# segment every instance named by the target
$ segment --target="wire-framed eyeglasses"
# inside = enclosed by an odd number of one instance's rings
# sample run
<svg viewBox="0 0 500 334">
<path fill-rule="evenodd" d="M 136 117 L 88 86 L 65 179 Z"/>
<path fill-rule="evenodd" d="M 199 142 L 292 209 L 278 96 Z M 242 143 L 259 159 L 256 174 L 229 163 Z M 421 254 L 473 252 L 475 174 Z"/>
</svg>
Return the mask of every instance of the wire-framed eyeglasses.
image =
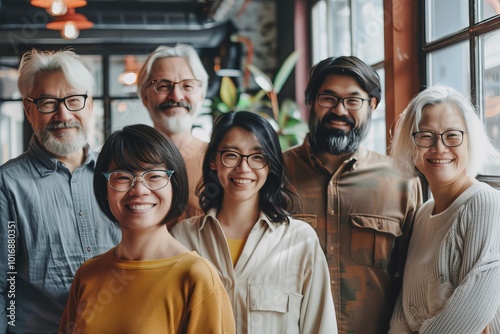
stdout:
<svg viewBox="0 0 500 334">
<path fill-rule="evenodd" d="M 460 146 L 463 142 L 463 137 L 466 132 L 461 130 L 447 130 L 442 133 L 438 134 L 434 133 L 430 131 L 420 131 L 412 133 L 413 138 L 415 143 L 418 147 L 425 148 L 430 148 L 436 145 L 437 137 L 440 136 L 443 144 L 447 147 L 456 147 Z"/>
<path fill-rule="evenodd" d="M 238 166 L 241 162 L 243 158 L 246 158 L 248 164 L 250 168 L 257 170 L 264 168 L 268 162 L 266 155 L 262 153 L 255 153 L 248 155 L 244 155 L 232 150 L 217 150 L 221 155 L 221 161 L 224 166 L 231 168 Z"/>
<path fill-rule="evenodd" d="M 331 94 L 323 93 L 317 93 L 317 99 L 320 106 L 328 108 L 335 108 L 340 101 L 346 110 L 356 111 L 362 108 L 364 101 L 370 101 L 370 98 L 352 97 L 346 97 L 342 98 Z"/>
<path fill-rule="evenodd" d="M 133 173 L 128 171 L 124 171 L 102 172 L 103 176 L 107 179 L 108 183 L 112 189 L 120 192 L 124 192 L 128 191 L 134 187 L 137 177 L 140 177 L 142 184 L 151 190 L 158 190 L 163 188 L 167 186 L 174 171 L 172 170 L 148 170 L 139 175 Z"/>
<path fill-rule="evenodd" d="M 44 97 L 35 99 L 31 98 L 26 98 L 29 102 L 34 103 L 37 107 L 38 111 L 43 114 L 48 114 L 52 113 L 56 111 L 60 103 L 64 103 L 65 106 L 69 111 L 74 112 L 81 110 L 85 107 L 86 99 L 87 101 L 88 95 L 86 94 L 75 94 L 62 98 Z"/>
<path fill-rule="evenodd" d="M 176 82 L 164 79 L 157 79 L 150 81 L 147 85 L 152 85 L 156 93 L 160 95 L 167 95 L 171 93 L 175 89 L 175 85 L 179 85 L 182 92 L 186 94 L 193 94 L 197 92 L 200 88 L 202 84 L 202 81 L 195 79 L 187 79 Z"/>
</svg>

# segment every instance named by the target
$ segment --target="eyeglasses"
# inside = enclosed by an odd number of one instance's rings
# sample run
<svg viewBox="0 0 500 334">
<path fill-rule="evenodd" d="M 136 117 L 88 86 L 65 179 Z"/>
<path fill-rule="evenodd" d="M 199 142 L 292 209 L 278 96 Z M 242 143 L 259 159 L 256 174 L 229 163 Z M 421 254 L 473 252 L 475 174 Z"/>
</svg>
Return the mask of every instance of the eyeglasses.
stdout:
<svg viewBox="0 0 500 334">
<path fill-rule="evenodd" d="M 267 164 L 267 156 L 261 153 L 256 153 L 248 155 L 243 155 L 237 152 L 229 150 L 217 150 L 221 155 L 221 161 L 225 167 L 232 168 L 237 166 L 242 162 L 242 158 L 246 158 L 248 164 L 252 169 L 257 170 L 264 168 Z"/>
<path fill-rule="evenodd" d="M 138 175 L 136 175 L 128 171 L 124 171 L 104 172 L 102 173 L 107 180 L 112 189 L 120 192 L 124 192 L 128 191 L 134 187 L 137 177 L 142 177 L 142 184 L 151 190 L 158 190 L 163 188 L 167 186 L 174 171 L 172 170 L 150 170 Z"/>
<path fill-rule="evenodd" d="M 188 79 L 182 80 L 178 82 L 174 82 L 169 80 L 161 79 L 156 79 L 158 80 L 153 80 L 149 82 L 146 86 L 148 85 L 152 85 L 156 93 L 160 95 L 166 95 L 171 93 L 175 89 L 175 85 L 179 84 L 182 92 L 186 94 L 193 94 L 197 92 L 201 86 L 202 81 L 195 79 Z"/>
<path fill-rule="evenodd" d="M 26 98 L 29 102 L 34 103 L 37 107 L 39 112 L 43 114 L 48 114 L 52 113 L 56 111 L 60 103 L 63 102 L 66 108 L 70 111 L 75 112 L 81 110 L 85 107 L 86 100 L 89 96 L 86 94 L 75 94 L 77 95 L 72 95 L 62 98 L 40 98 L 34 99 L 30 98 Z"/>
<path fill-rule="evenodd" d="M 317 95 L 317 99 L 320 106 L 328 108 L 335 108 L 341 100 L 341 102 L 345 109 L 355 111 L 361 109 L 364 101 L 370 101 L 370 98 L 351 97 L 347 97 L 343 98 L 330 94 L 320 93 Z"/>
<path fill-rule="evenodd" d="M 448 130 L 440 134 L 436 134 L 430 131 L 420 131 L 412 133 L 413 138 L 415 143 L 418 147 L 425 148 L 429 148 L 435 146 L 437 138 L 437 136 L 440 136 L 443 143 L 446 147 L 456 147 L 460 146 L 463 142 L 463 135 L 467 132 L 459 130 Z"/>
</svg>

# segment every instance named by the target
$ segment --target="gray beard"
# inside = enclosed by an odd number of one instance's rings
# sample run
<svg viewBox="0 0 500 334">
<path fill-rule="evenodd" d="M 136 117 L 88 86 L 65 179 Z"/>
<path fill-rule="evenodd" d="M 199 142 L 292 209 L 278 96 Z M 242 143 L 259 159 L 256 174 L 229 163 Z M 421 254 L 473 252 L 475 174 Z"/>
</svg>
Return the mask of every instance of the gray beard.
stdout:
<svg viewBox="0 0 500 334">
<path fill-rule="evenodd" d="M 191 131 L 192 125 L 193 127 L 194 117 L 190 114 L 185 114 L 183 115 L 178 115 L 167 117 L 163 116 L 161 120 L 162 124 L 162 127 L 166 129 L 169 133 L 174 134 L 181 133 L 187 131 Z"/>
<path fill-rule="evenodd" d="M 60 123 L 57 125 L 70 126 L 77 126 L 78 130 L 77 136 L 73 140 L 68 140 L 66 135 L 60 136 L 56 136 L 48 129 L 55 126 L 53 124 L 49 124 L 42 128 L 36 135 L 43 146 L 46 150 L 56 156 L 66 156 L 79 150 L 83 148 L 87 143 L 87 136 L 85 132 L 81 127 L 79 123 L 74 122 L 70 123 Z"/>
<path fill-rule="evenodd" d="M 327 152 L 337 156 L 354 152 L 358 149 L 359 145 L 369 131 L 371 120 L 367 118 L 367 121 L 358 128 L 353 128 L 350 132 L 346 133 L 345 131 L 336 129 L 330 129 L 319 123 L 313 136 L 310 136 L 314 149 L 319 152 Z"/>
</svg>

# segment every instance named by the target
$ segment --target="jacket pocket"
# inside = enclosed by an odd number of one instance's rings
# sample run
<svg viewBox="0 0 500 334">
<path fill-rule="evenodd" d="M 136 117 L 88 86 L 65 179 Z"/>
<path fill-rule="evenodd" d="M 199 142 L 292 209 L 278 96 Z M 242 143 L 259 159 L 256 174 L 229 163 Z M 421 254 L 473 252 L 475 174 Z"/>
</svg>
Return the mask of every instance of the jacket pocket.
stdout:
<svg viewBox="0 0 500 334">
<path fill-rule="evenodd" d="M 399 220 L 391 217 L 373 215 L 359 214 L 350 214 L 350 220 L 352 225 L 351 234 L 351 257 L 356 263 L 378 267 L 386 269 L 390 261 L 396 238 L 401 236 L 402 233 Z"/>
<path fill-rule="evenodd" d="M 249 333 L 292 333 L 290 334 L 298 333 L 300 316 L 300 307 L 303 296 L 297 293 L 291 292 L 279 287 L 259 284 L 259 285 L 249 285 Z"/>
<path fill-rule="evenodd" d="M 317 225 L 317 215 L 313 214 L 293 214 L 293 218 L 296 219 L 304 221 L 308 223 L 315 229 L 316 229 Z"/>
</svg>

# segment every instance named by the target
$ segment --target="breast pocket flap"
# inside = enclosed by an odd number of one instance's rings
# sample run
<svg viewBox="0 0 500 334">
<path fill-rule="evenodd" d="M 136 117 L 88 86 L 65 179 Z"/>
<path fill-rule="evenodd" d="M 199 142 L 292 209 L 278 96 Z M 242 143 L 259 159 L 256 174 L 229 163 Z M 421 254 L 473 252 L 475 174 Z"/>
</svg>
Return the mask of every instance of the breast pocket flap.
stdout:
<svg viewBox="0 0 500 334">
<path fill-rule="evenodd" d="M 351 214 L 351 222 L 356 226 L 360 228 L 366 228 L 375 230 L 384 233 L 392 234 L 393 236 L 398 237 L 402 235 L 402 231 L 398 220 L 390 217 L 383 216 L 367 215 Z"/>
<path fill-rule="evenodd" d="M 289 300 L 290 294 L 276 287 L 270 286 L 256 285 L 252 285 L 249 287 L 250 311 L 271 311 L 283 313 L 288 313 Z"/>
</svg>

